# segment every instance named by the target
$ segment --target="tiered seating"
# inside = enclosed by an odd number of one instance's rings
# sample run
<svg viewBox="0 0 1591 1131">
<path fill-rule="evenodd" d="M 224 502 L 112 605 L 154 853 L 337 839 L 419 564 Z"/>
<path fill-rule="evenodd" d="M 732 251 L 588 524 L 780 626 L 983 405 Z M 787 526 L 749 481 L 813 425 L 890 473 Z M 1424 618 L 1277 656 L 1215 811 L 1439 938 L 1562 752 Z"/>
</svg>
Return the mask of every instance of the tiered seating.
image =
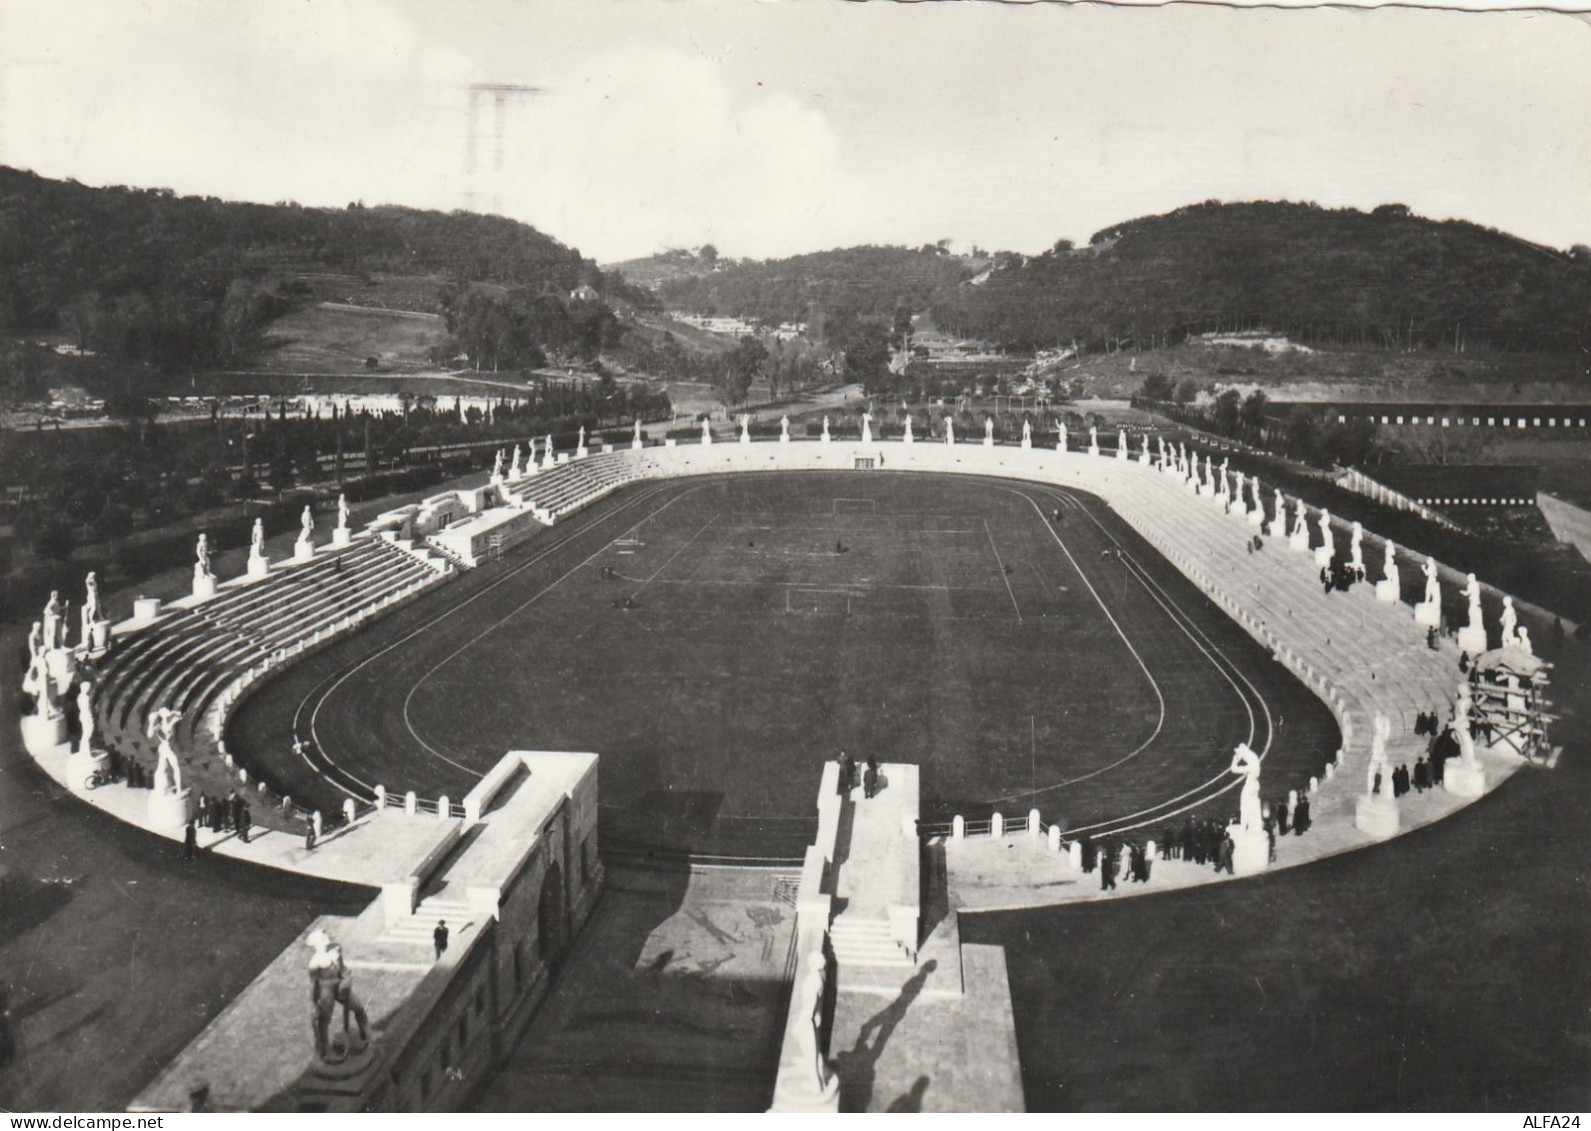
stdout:
<svg viewBox="0 0 1591 1131">
<path fill-rule="evenodd" d="M 123 755 L 153 765 L 154 751 L 143 730 L 151 711 L 166 705 L 183 713 L 176 746 L 189 766 L 213 752 L 213 737 L 200 732 L 199 726 L 219 694 L 253 666 L 335 630 L 350 619 L 369 614 L 390 598 L 443 577 L 418 558 L 377 538 L 361 538 L 341 554 L 323 554 L 313 562 L 284 568 L 255 583 L 227 588 L 214 598 L 120 641 L 102 670 L 96 700 L 102 736 Z"/>
<path fill-rule="evenodd" d="M 1292 550 L 1284 541 L 1268 540 L 1261 552 L 1249 554 L 1246 543 L 1255 531 L 1238 515 L 1224 516 L 1215 501 L 1197 499 L 1175 480 L 1164 475 L 1111 473 L 1105 494 L 1128 521 L 1246 627 L 1275 650 L 1279 658 L 1320 692 L 1339 714 L 1352 713 L 1346 753 L 1369 753 L 1373 712 L 1384 711 L 1394 726 L 1388 753 L 1394 763 L 1415 760 L 1424 749 L 1412 734 L 1414 715 L 1450 702 L 1459 679 L 1455 653 L 1430 650 L 1408 607 L 1378 604 L 1369 585 L 1360 585 L 1345 593 L 1323 593 L 1312 557 Z"/>
<path fill-rule="evenodd" d="M 551 522 L 596 500 L 640 476 L 641 464 L 619 451 L 571 461 L 507 486 L 507 492 L 518 505 L 531 507 L 543 521 Z"/>
</svg>

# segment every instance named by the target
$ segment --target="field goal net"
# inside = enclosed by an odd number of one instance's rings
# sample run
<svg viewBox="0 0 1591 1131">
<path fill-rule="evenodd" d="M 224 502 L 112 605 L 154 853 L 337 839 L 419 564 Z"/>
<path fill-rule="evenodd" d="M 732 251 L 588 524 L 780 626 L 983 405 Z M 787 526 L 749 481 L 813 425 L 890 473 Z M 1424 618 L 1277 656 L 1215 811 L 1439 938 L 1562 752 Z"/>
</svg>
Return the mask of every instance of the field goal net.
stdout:
<svg viewBox="0 0 1591 1131">
<path fill-rule="evenodd" d="M 835 515 L 854 514 L 876 514 L 876 500 L 864 498 L 834 498 L 832 502 L 832 508 L 831 513 Z"/>
<path fill-rule="evenodd" d="M 851 613 L 852 592 L 844 589 L 809 588 L 792 588 L 786 589 L 785 613 L 790 614 L 843 616 Z"/>
</svg>

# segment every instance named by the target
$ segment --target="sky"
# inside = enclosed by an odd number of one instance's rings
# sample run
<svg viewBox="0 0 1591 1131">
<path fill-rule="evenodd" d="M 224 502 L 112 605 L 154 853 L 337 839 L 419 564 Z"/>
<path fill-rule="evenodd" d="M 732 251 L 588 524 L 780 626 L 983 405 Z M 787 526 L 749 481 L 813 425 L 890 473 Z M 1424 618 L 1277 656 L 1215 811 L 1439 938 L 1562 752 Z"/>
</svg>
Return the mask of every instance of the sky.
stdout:
<svg viewBox="0 0 1591 1131">
<path fill-rule="evenodd" d="M 1127 219 L 1205 200 L 1287 199 L 1364 208 L 1397 201 L 1428 217 L 1469 219 L 1557 248 L 1591 241 L 1591 19 L 1543 12 L 1249 10 L 1193 5 L 1154 8 L 976 3 L 847 3 L 838 0 L 97 0 L 0 0 L 0 163 L 88 183 L 171 187 L 180 193 L 337 206 L 356 200 L 449 209 L 473 206 L 527 221 L 603 263 L 711 242 L 726 256 L 769 257 L 861 243 L 917 245 L 947 238 L 956 246 L 1034 252 Z M 535 89 L 506 93 L 500 123 L 490 94 L 471 105 L 470 86 L 487 83 Z"/>
</svg>

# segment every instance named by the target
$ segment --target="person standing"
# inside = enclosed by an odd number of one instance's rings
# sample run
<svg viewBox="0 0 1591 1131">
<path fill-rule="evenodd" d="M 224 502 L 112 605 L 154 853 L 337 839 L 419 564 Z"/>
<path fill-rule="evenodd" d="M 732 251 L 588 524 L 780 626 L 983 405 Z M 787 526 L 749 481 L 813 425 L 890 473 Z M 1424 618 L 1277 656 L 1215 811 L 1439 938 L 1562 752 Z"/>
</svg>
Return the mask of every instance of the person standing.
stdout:
<svg viewBox="0 0 1591 1131">
<path fill-rule="evenodd" d="M 879 781 L 879 767 L 876 757 L 870 755 L 867 761 L 864 776 L 864 796 L 869 799 L 873 798 L 877 792 Z"/>
<path fill-rule="evenodd" d="M 1293 816 L 1293 829 L 1294 835 L 1301 835 L 1308 830 L 1310 822 L 1310 811 L 1308 795 L 1301 792 Z"/>
<path fill-rule="evenodd" d="M 191 818 L 185 825 L 183 851 L 183 860 L 190 861 L 195 859 L 197 851 L 196 824 Z"/>
<path fill-rule="evenodd" d="M 1116 886 L 1115 872 L 1116 868 L 1115 851 L 1113 845 L 1106 843 L 1099 848 L 1099 865 L 1101 877 L 1101 890 L 1113 890 Z"/>
<path fill-rule="evenodd" d="M 252 819 L 250 807 L 245 799 L 240 798 L 239 805 L 238 830 L 241 841 L 245 844 L 249 844 Z"/>
<path fill-rule="evenodd" d="M 440 920 L 433 932 L 433 938 L 436 958 L 439 959 L 447 949 L 450 932 L 445 920 Z"/>
<path fill-rule="evenodd" d="M 838 765 L 839 769 L 838 776 L 838 792 L 842 798 L 848 797 L 851 789 L 854 772 L 854 763 L 848 754 L 843 750 L 839 754 Z"/>
</svg>

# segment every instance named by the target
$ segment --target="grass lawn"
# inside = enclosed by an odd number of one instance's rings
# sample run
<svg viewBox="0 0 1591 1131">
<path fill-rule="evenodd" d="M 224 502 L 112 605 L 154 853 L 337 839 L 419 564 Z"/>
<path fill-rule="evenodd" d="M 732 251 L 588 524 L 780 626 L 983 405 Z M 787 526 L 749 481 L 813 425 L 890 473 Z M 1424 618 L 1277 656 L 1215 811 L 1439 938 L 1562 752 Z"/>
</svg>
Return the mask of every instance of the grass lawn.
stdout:
<svg viewBox="0 0 1591 1131">
<path fill-rule="evenodd" d="M 733 476 L 631 489 L 541 535 L 509 562 L 480 569 L 381 624 L 290 669 L 235 715 L 230 740 L 258 764 L 290 775 L 293 718 L 341 768 L 365 784 L 457 798 L 508 748 L 594 750 L 602 755 L 603 836 L 616 841 L 736 853 L 797 855 L 811 835 L 820 765 L 840 751 L 922 765 L 926 816 L 1024 814 L 1032 806 L 1072 827 L 1136 813 L 1192 789 L 1196 801 L 1227 787 L 1226 764 L 1237 741 L 1270 750 L 1267 782 L 1279 793 L 1303 783 L 1339 742 L 1334 723 L 1321 704 L 1095 500 L 1022 484 L 876 473 Z M 295 797 L 314 795 L 308 778 L 283 783 Z M 1145 573 L 1113 556 L 1120 543 Z"/>
</svg>

